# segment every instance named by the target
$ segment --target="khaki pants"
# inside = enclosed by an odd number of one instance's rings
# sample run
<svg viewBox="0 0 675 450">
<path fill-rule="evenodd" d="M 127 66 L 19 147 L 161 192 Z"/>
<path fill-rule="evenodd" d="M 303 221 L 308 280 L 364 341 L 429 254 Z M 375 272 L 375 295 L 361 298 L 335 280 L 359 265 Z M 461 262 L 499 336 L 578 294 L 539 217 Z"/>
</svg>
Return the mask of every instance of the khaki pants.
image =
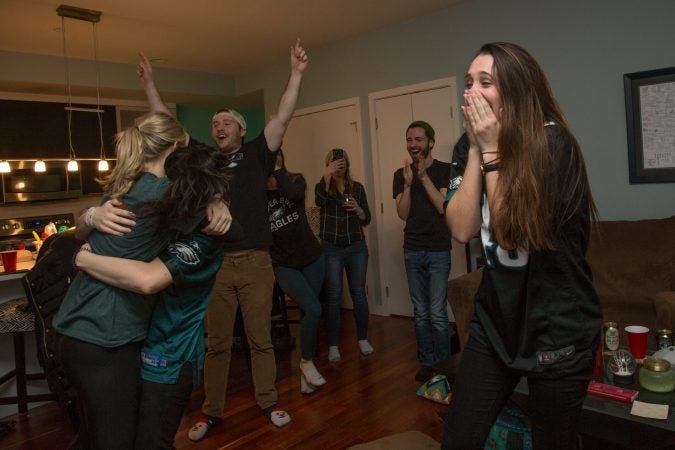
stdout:
<svg viewBox="0 0 675 450">
<path fill-rule="evenodd" d="M 234 324 L 238 305 L 241 309 L 243 321 L 250 348 L 252 371 L 256 401 L 262 409 L 275 405 L 277 401 L 276 380 L 276 363 L 271 337 L 271 316 L 274 275 L 268 250 L 250 250 L 244 252 L 226 253 L 215 283 L 211 301 L 206 314 L 206 324 L 208 335 L 208 346 L 205 359 L 204 377 L 205 383 L 205 401 L 202 408 L 204 414 L 215 417 L 221 417 L 224 409 L 231 355 Z"/>
</svg>

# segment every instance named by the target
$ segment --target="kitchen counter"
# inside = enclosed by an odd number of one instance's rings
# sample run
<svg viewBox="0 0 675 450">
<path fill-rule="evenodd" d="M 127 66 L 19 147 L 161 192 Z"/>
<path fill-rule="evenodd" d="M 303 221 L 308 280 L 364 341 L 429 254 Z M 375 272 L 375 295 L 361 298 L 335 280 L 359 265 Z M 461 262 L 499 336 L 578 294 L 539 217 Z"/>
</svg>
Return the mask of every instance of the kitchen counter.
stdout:
<svg viewBox="0 0 675 450">
<path fill-rule="evenodd" d="M 22 278 L 27 272 L 33 268 L 35 261 L 31 259 L 32 260 L 26 261 L 21 261 L 17 262 L 17 272 L 5 272 L 4 267 L 0 266 L 0 281 L 6 281 L 14 279 L 18 279 Z"/>
</svg>

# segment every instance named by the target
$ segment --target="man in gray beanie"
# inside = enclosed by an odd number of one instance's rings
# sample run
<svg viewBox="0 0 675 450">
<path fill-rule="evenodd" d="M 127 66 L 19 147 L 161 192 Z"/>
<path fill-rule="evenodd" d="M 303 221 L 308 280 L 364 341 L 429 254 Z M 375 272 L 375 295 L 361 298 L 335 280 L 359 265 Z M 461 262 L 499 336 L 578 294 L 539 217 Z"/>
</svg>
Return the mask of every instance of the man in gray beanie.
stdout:
<svg viewBox="0 0 675 450">
<path fill-rule="evenodd" d="M 290 50 L 291 72 L 287 86 L 280 100 L 277 114 L 271 118 L 260 135 L 244 144 L 247 128 L 246 121 L 239 112 L 228 108 L 217 111 L 212 120 L 212 136 L 218 148 L 230 156 L 229 168 L 234 176 L 231 182 L 231 202 L 229 206 L 232 216 L 243 226 L 245 237 L 242 241 L 227 244 L 223 263 L 217 276 L 206 317 L 208 344 L 204 368 L 205 400 L 202 406 L 203 415 L 189 432 L 189 438 L 194 441 L 202 439 L 213 426 L 221 422 L 225 402 L 236 313 L 240 307 L 251 353 L 251 364 L 256 400 L 262 411 L 274 425 L 281 427 L 290 422 L 290 416 L 277 406 L 276 363 L 271 337 L 271 307 L 273 288 L 275 280 L 268 249 L 273 242 L 267 214 L 266 180 L 273 171 L 277 152 L 295 109 L 303 73 L 308 64 L 307 55 L 298 38 Z M 138 71 L 152 110 L 169 113 L 154 85 L 150 63 L 143 55 Z"/>
</svg>

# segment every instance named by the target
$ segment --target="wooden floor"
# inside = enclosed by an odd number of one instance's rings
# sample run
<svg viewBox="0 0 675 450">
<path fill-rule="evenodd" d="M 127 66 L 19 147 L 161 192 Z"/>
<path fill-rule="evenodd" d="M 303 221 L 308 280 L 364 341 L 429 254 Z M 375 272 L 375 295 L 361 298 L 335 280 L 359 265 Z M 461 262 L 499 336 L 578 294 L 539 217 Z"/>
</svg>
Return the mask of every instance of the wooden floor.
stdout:
<svg viewBox="0 0 675 450">
<path fill-rule="evenodd" d="M 416 391 L 420 384 L 413 379 L 418 367 L 412 319 L 406 318 L 370 316 L 369 339 L 376 351 L 366 358 L 359 353 L 351 311 L 344 310 L 342 315 L 341 364 L 332 364 L 327 361 L 325 337 L 321 337 L 320 355 L 315 364 L 328 382 L 312 395 L 300 394 L 299 343 L 293 350 L 277 351 L 279 405 L 289 412 L 293 422 L 279 430 L 262 415 L 254 400 L 251 379 L 243 353 L 233 353 L 227 402 L 223 417 L 223 424 L 217 427 L 200 443 L 192 443 L 187 436 L 188 430 L 200 415 L 203 391 L 195 391 L 177 434 L 175 444 L 177 449 L 341 449 L 408 430 L 419 430 L 436 440 L 441 441 L 442 427 L 436 413 L 445 409 L 442 405 L 416 397 Z M 57 450 L 66 449 L 73 435 L 73 431 L 55 403 L 32 409 L 25 416 L 15 415 L 1 420 L 16 420 L 15 430 L 0 438 L 0 448 L 16 450 L 50 449 Z M 291 325 L 291 333 L 298 337 L 298 325 Z"/>
</svg>

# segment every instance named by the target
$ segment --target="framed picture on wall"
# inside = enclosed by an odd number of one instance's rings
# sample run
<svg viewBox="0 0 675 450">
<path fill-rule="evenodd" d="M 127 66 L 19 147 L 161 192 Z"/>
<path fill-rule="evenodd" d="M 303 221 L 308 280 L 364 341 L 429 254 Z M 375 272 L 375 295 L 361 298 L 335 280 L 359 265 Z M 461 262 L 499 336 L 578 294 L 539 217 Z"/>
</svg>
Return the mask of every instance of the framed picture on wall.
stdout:
<svg viewBox="0 0 675 450">
<path fill-rule="evenodd" d="M 626 111 L 628 146 L 629 178 L 630 184 L 675 182 L 675 67 L 624 74 L 624 87 Z"/>
</svg>

